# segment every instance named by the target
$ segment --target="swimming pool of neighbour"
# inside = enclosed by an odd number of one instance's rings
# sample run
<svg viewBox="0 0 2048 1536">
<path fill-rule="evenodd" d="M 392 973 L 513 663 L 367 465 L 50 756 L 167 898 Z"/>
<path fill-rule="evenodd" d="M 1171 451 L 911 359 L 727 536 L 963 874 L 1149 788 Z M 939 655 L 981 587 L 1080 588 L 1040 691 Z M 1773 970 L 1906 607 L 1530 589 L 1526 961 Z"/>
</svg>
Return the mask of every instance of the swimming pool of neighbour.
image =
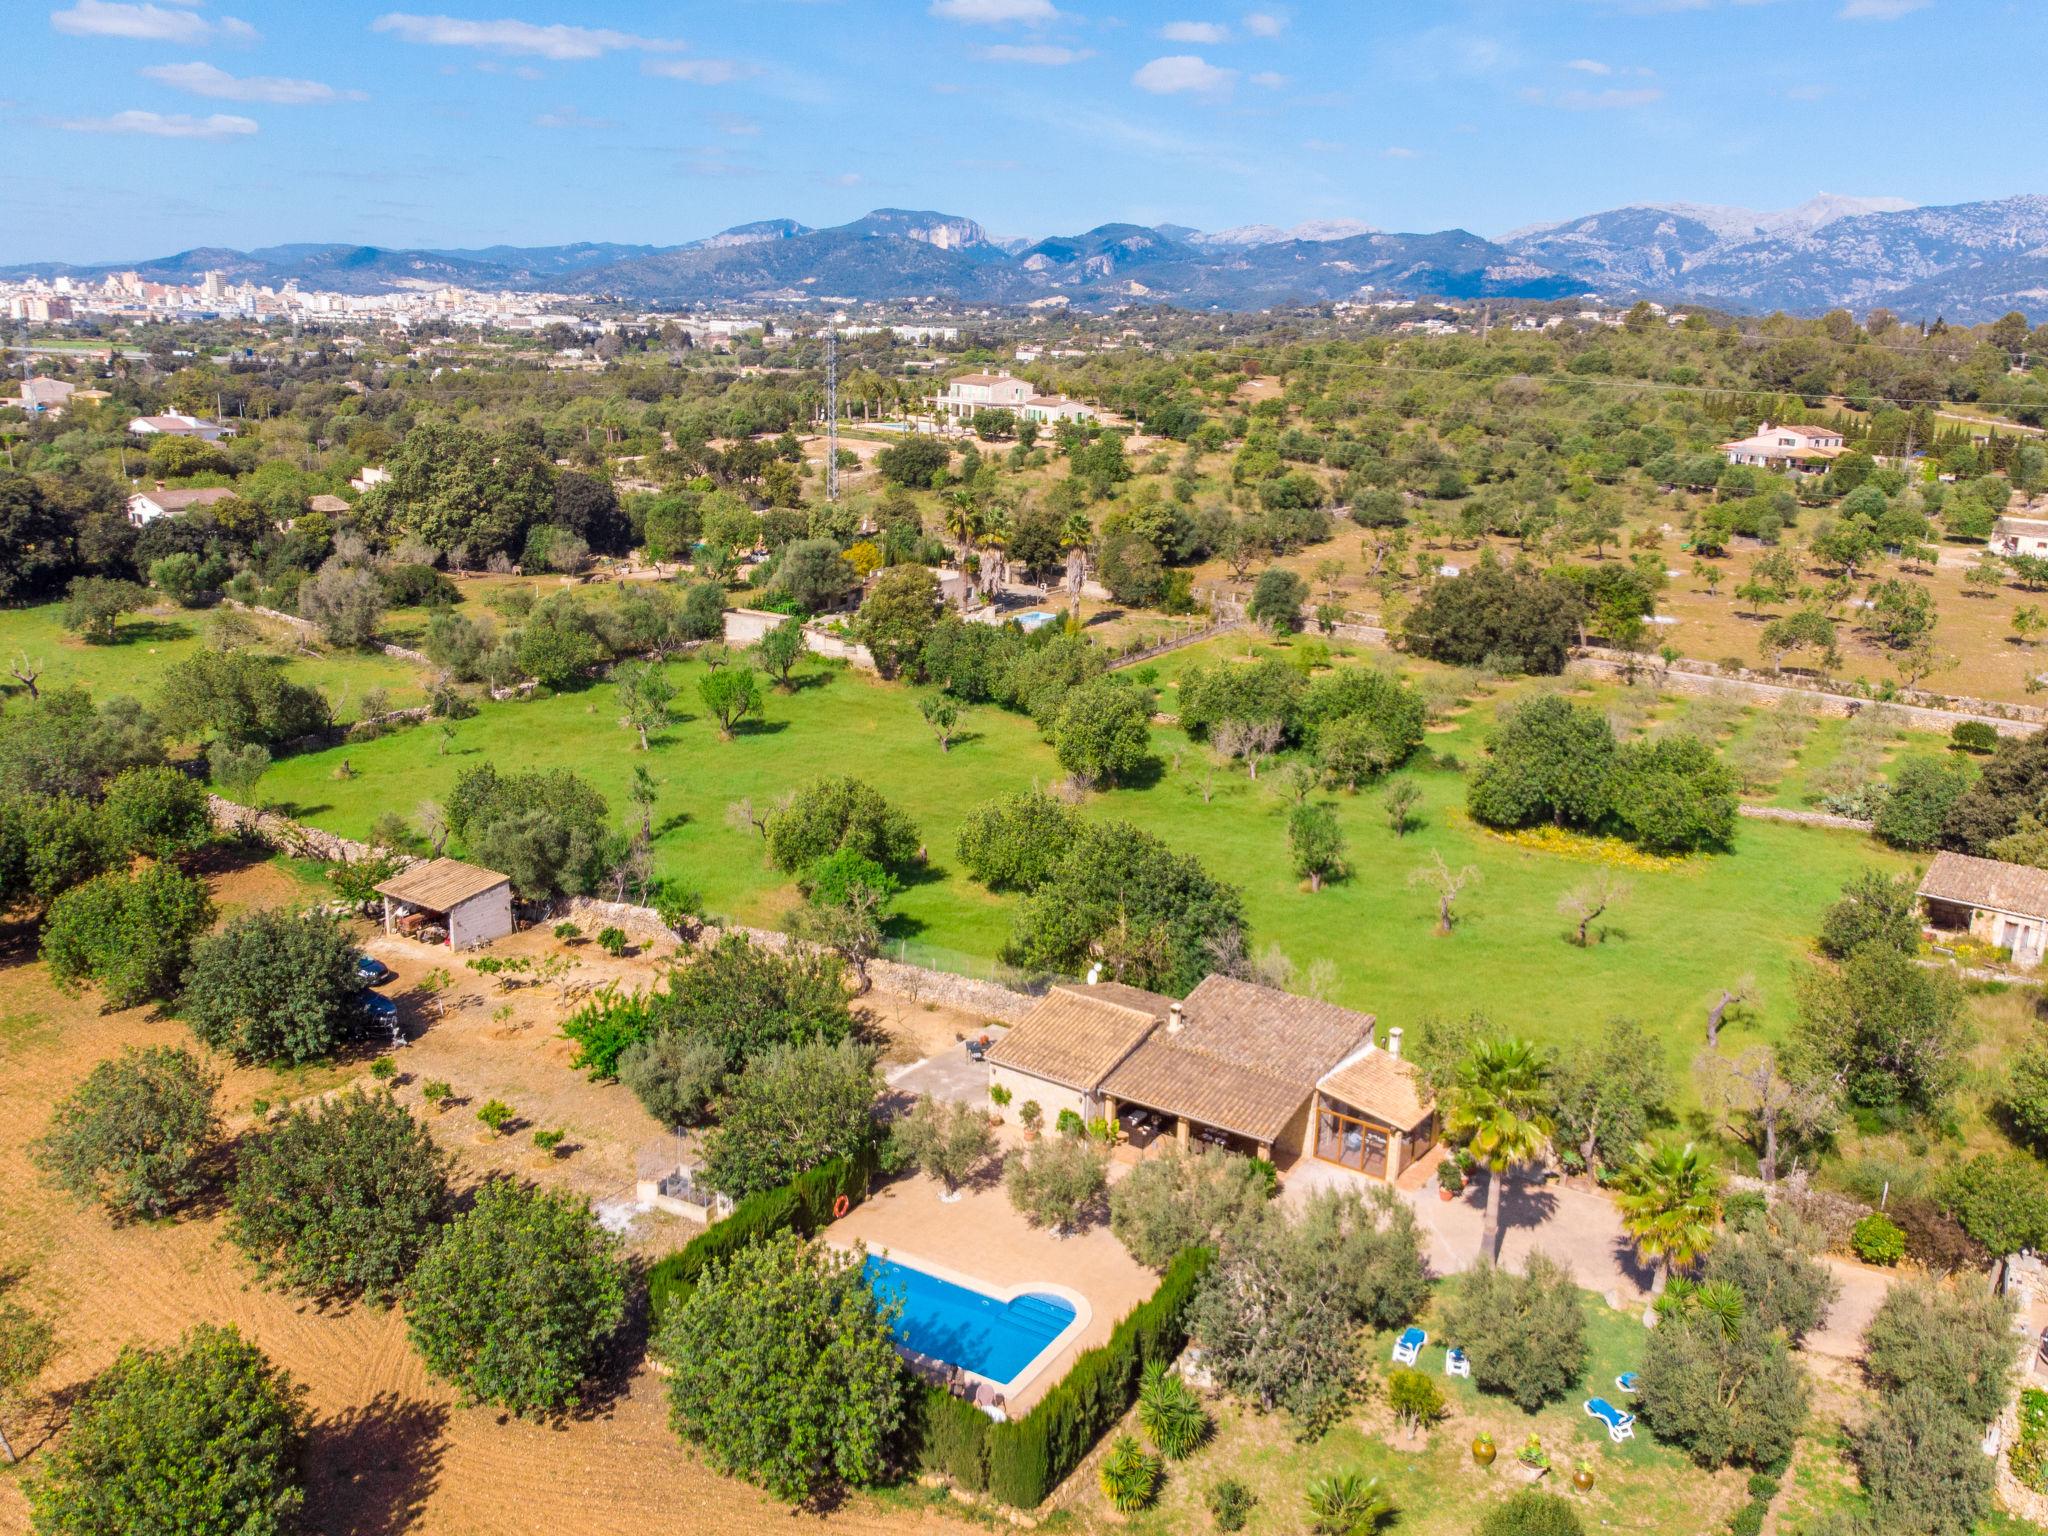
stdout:
<svg viewBox="0 0 2048 1536">
<path fill-rule="evenodd" d="M 866 1257 L 865 1276 L 879 1298 L 902 1303 L 896 1329 L 899 1342 L 912 1352 L 958 1367 L 1002 1387 L 1013 1386 L 1077 1319 L 1076 1306 L 1052 1294 L 1027 1292 L 1006 1300 L 877 1255 Z"/>
</svg>

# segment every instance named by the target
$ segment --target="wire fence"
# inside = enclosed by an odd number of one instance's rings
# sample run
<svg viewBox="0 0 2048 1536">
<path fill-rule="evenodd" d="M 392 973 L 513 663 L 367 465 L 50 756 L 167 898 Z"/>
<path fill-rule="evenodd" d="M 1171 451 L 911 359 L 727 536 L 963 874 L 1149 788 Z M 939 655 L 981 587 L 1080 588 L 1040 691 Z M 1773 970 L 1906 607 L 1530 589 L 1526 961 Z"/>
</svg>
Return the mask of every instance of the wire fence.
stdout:
<svg viewBox="0 0 2048 1536">
<path fill-rule="evenodd" d="M 988 982 L 1031 995 L 1041 995 L 1057 983 L 1074 980 L 1057 972 L 1021 968 L 988 956 L 968 953 L 909 939 L 897 939 L 888 945 L 883 958 L 902 964 Z"/>
</svg>

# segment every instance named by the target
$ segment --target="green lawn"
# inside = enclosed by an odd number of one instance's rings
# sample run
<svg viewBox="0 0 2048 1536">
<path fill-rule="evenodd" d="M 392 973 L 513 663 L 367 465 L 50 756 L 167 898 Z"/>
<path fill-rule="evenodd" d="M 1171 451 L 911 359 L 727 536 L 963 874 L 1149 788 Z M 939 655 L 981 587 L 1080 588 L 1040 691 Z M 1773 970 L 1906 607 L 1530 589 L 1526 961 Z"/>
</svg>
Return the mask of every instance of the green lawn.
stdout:
<svg viewBox="0 0 2048 1536">
<path fill-rule="evenodd" d="M 1588 843 L 1572 855 L 1526 848 L 1472 826 L 1462 814 L 1463 776 L 1443 758 L 1475 761 L 1503 688 L 1429 737 L 1430 754 L 1406 771 L 1422 791 L 1421 827 L 1399 839 L 1386 825 L 1379 789 L 1331 798 L 1350 840 L 1352 876 L 1312 896 L 1289 869 L 1283 803 L 1271 768 L 1255 785 L 1241 769 L 1211 773 L 1204 753 L 1172 727 L 1154 731 L 1161 769 L 1153 783 L 1094 795 L 1085 814 L 1130 818 L 1244 888 L 1256 948 L 1275 942 L 1302 973 L 1319 960 L 1334 968 L 1331 996 L 1395 1023 L 1475 1009 L 1547 1039 L 1564 1038 L 1593 1019 L 1631 1013 L 1663 1032 L 1674 1069 L 1689 1061 L 1719 987 L 1753 974 L 1762 989 L 1761 1028 L 1774 1035 L 1791 1016 L 1791 980 L 1827 901 L 1858 867 L 1905 865 L 1861 836 L 1745 820 L 1733 853 L 1624 872 L 1632 890 L 1607 918 L 1608 940 L 1586 951 L 1567 945 L 1557 901 L 1615 850 Z M 964 816 L 983 799 L 1062 776 L 1030 721 L 990 707 L 968 713 L 968 737 L 943 754 L 919 717 L 913 690 L 816 664 L 795 693 L 772 693 L 766 718 L 727 743 L 695 709 L 700 666 L 679 663 L 677 717 L 646 761 L 662 784 L 658 868 L 698 890 L 710 912 L 771 926 L 794 898 L 791 886 L 764 863 L 757 838 L 727 825 L 726 806 L 744 794 L 761 804 L 819 772 L 854 772 L 910 810 L 930 847 L 931 871 L 902 896 L 898 935 L 955 957 L 993 957 L 1009 932 L 1011 899 L 990 895 L 957 872 L 953 844 Z M 380 814 L 443 795 L 463 768 L 486 760 L 508 769 L 570 767 L 600 786 L 622 818 L 636 753 L 608 683 L 553 696 L 484 706 L 443 756 L 438 732 L 415 731 L 280 762 L 261 785 L 262 795 L 325 827 L 360 836 Z M 1458 932 L 1434 937 L 1432 897 L 1408 882 L 1432 851 L 1479 874 L 1461 900 Z M 1182 652 L 1160 671 L 1163 685 L 1194 657 Z M 344 756 L 355 776 L 334 776 Z"/>
<path fill-rule="evenodd" d="M 0 662 L 10 669 L 20 655 L 41 666 L 38 687 L 84 686 L 100 696 L 128 695 L 147 703 L 154 698 L 163 669 L 204 647 L 208 614 L 167 605 L 125 616 L 112 644 L 90 644 L 62 629 L 60 603 L 33 607 L 0 609 Z M 321 689 L 342 721 L 358 717 L 362 696 L 371 689 L 385 689 L 392 709 L 425 702 L 424 675 L 419 666 L 376 652 L 321 650 L 311 654 L 298 650 L 282 626 L 256 621 L 268 637 L 265 649 L 282 658 L 292 680 Z M 0 678 L 8 697 L 26 693 L 11 675 Z"/>
</svg>

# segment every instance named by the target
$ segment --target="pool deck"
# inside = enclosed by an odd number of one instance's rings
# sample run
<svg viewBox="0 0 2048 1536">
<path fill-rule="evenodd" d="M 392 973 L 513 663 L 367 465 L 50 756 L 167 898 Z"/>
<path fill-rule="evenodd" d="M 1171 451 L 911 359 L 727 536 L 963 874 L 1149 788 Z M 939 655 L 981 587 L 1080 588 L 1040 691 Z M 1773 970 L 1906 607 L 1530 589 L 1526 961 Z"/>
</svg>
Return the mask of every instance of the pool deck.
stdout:
<svg viewBox="0 0 2048 1536">
<path fill-rule="evenodd" d="M 1012 1418 L 1028 1411 L 1051 1385 L 1063 1377 L 1079 1354 L 1106 1341 L 1117 1322 L 1156 1289 L 1159 1276 L 1137 1264 L 1102 1224 L 1061 1239 L 1031 1226 L 1012 1207 L 998 1179 L 965 1190 L 957 1203 L 941 1203 L 941 1185 L 919 1174 L 889 1184 L 827 1229 L 823 1236 L 835 1244 L 864 1243 L 870 1252 L 894 1252 L 904 1263 L 947 1270 L 947 1277 L 999 1293 L 1035 1288 L 1081 1296 L 1091 1312 L 1084 1325 L 1004 1405 Z"/>
</svg>

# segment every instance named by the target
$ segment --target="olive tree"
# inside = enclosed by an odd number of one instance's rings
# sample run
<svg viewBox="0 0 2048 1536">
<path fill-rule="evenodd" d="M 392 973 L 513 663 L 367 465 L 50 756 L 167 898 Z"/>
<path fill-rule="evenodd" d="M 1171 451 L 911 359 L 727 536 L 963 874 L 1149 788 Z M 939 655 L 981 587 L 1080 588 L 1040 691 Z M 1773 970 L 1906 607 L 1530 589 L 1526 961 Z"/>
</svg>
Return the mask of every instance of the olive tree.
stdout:
<svg viewBox="0 0 2048 1536">
<path fill-rule="evenodd" d="M 197 946 L 181 1003 L 184 1016 L 201 1040 L 244 1061 L 284 1060 L 297 1063 L 329 1055 L 348 1035 L 360 1017 L 360 983 L 355 970 L 355 947 L 337 921 L 323 913 L 268 909 L 243 914 Z"/>
<path fill-rule="evenodd" d="M 126 1049 L 120 1057 L 98 1063 L 77 1088 L 57 1102 L 49 1127 L 31 1152 L 51 1181 L 82 1202 L 101 1204 L 118 1219 L 161 1217 L 199 1193 L 207 1184 L 207 1165 L 218 1147 L 221 1126 L 214 1099 L 220 1080 L 189 1050 L 162 1046 Z"/>
</svg>

